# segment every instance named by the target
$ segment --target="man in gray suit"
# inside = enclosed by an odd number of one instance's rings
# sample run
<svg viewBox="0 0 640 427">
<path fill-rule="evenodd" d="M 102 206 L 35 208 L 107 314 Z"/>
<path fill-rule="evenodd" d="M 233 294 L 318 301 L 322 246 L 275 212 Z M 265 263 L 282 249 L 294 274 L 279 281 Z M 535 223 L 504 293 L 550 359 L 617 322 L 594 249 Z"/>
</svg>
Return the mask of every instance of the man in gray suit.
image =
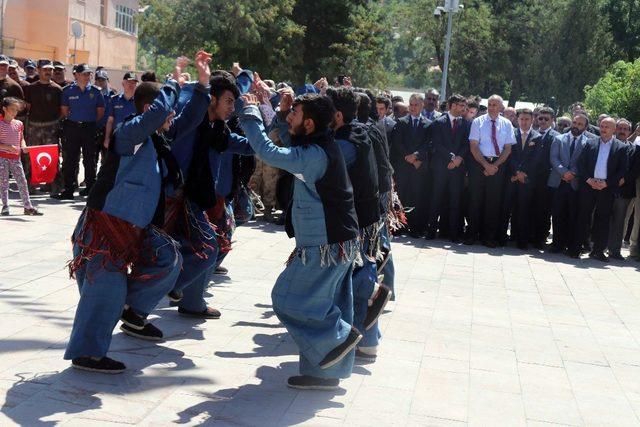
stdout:
<svg viewBox="0 0 640 427">
<path fill-rule="evenodd" d="M 578 169 L 578 159 L 587 140 L 585 132 L 588 126 L 588 117 L 581 112 L 573 116 L 570 132 L 556 136 L 551 146 L 550 159 L 552 169 L 548 179 L 548 186 L 552 188 L 553 196 L 552 206 L 553 228 L 553 240 L 550 250 L 554 253 L 560 253 L 570 248 L 575 234 L 574 229 L 578 211 L 578 181 L 577 177 Z"/>
</svg>

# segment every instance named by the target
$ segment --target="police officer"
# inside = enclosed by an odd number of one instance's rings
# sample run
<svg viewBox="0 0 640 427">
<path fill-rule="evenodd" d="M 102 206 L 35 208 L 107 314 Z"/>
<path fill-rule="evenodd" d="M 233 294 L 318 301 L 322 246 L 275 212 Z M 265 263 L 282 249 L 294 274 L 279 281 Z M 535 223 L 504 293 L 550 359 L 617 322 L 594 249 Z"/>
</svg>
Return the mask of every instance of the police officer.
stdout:
<svg viewBox="0 0 640 427">
<path fill-rule="evenodd" d="M 87 195 L 95 181 L 96 174 L 95 153 L 95 138 L 98 122 L 102 119 L 105 109 L 104 98 L 100 89 L 90 84 L 92 69 L 86 64 L 82 63 L 75 66 L 73 71 L 76 81 L 63 89 L 61 105 L 61 115 L 66 118 L 63 127 L 63 167 L 64 189 L 61 193 L 51 196 L 57 199 L 64 200 L 74 200 L 74 187 L 77 180 L 80 155 L 80 151 L 82 150 L 86 188 L 80 192 L 81 197 Z"/>
<path fill-rule="evenodd" d="M 29 84 L 33 83 L 39 79 L 39 76 L 36 70 L 36 63 L 32 60 L 28 59 L 23 63 L 23 67 L 24 69 L 26 74 L 26 78 L 25 79 Z"/>
<path fill-rule="evenodd" d="M 53 81 L 57 84 L 63 88 L 68 85 L 72 83 L 72 81 L 66 79 L 65 72 L 66 71 L 65 64 L 59 61 L 53 61 L 54 70 L 53 71 Z"/>
<path fill-rule="evenodd" d="M 103 142 L 105 138 L 105 129 L 107 122 L 110 106 L 111 98 L 118 93 L 109 86 L 109 79 L 107 71 L 102 67 L 97 67 L 95 73 L 94 84 L 101 90 L 105 103 L 105 113 L 102 118 L 102 119 L 97 122 L 96 143 L 95 163 L 97 164 L 101 152 L 103 156 L 107 153 L 103 149 Z"/>
<path fill-rule="evenodd" d="M 106 118 L 107 116 L 103 145 L 104 149 L 108 148 L 112 130 L 127 117 L 136 113 L 136 110 L 133 98 L 138 83 L 138 79 L 134 73 L 130 72 L 126 72 L 123 77 L 122 85 L 123 87 L 123 93 L 112 96 L 107 109 Z"/>
</svg>

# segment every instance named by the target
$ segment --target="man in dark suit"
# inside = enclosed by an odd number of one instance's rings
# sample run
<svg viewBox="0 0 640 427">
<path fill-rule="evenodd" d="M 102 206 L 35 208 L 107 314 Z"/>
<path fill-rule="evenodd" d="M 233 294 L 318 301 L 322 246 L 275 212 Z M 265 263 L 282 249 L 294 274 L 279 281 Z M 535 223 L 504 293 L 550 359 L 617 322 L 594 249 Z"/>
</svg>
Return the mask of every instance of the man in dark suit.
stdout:
<svg viewBox="0 0 640 427">
<path fill-rule="evenodd" d="M 627 171 L 628 159 L 628 150 L 625 144 L 614 137 L 616 121 L 609 117 L 602 120 L 600 124 L 600 137 L 589 140 L 584 148 L 578 162 L 579 190 L 579 210 L 575 241 L 569 255 L 578 259 L 580 255 L 580 249 L 579 245 L 587 239 L 592 217 L 593 221 L 592 234 L 593 248 L 589 257 L 608 263 L 609 257 L 603 253 L 607 246 L 612 208 L 615 198 L 620 195 L 619 184 Z"/>
<path fill-rule="evenodd" d="M 532 129 L 533 113 L 531 109 L 526 108 L 516 111 L 518 127 L 515 132 L 516 144 L 512 146 L 512 151 L 507 163 L 506 184 L 502 210 L 502 217 L 499 243 L 503 245 L 507 242 L 507 230 L 511 221 L 511 238 L 516 240 L 518 248 L 525 250 L 531 237 L 531 225 L 534 191 L 539 168 L 542 160 L 542 148 L 538 133 Z"/>
<path fill-rule="evenodd" d="M 532 207 L 532 228 L 531 243 L 538 249 L 544 249 L 548 237 L 551 224 L 551 215 L 552 195 L 550 187 L 547 184 L 551 170 L 550 154 L 551 146 L 555 138 L 559 133 L 552 128 L 555 117 L 555 112 L 552 108 L 544 107 L 538 110 L 537 122 L 538 126 L 537 130 L 540 135 L 540 139 L 538 143 L 542 151 L 540 163 L 535 181 L 534 196 L 535 202 Z"/>
<path fill-rule="evenodd" d="M 587 141 L 586 132 L 588 125 L 588 118 L 580 113 L 573 117 L 569 133 L 559 134 L 551 145 L 550 158 L 552 169 L 547 184 L 552 190 L 553 240 L 550 250 L 553 253 L 559 253 L 573 247 L 573 240 L 575 236 L 576 221 L 578 213 L 578 160 Z"/>
<path fill-rule="evenodd" d="M 449 111 L 439 117 L 431 124 L 429 135 L 433 154 L 431 164 L 433 171 L 433 187 L 431 198 L 428 229 L 426 239 L 434 239 L 438 226 L 438 219 L 440 216 L 440 233 L 448 232 L 449 237 L 453 243 L 461 242 L 462 224 L 461 199 L 465 173 L 464 166 L 464 160 L 469 154 L 469 134 L 471 122 L 463 118 L 466 107 L 466 100 L 462 95 L 454 94 L 447 101 Z M 448 213 L 448 230 L 443 230 L 442 216 Z"/>
<path fill-rule="evenodd" d="M 384 96 L 380 96 L 376 98 L 376 103 L 375 107 L 378 114 L 378 120 L 377 124 L 381 130 L 385 133 L 387 141 L 391 141 L 391 134 L 396 123 L 391 116 L 392 110 L 392 104 L 390 99 Z"/>
<path fill-rule="evenodd" d="M 397 192 L 401 201 L 406 208 L 413 208 L 407 215 L 409 233 L 414 237 L 419 237 L 424 233 L 427 221 L 429 196 L 426 192 L 428 175 L 428 131 L 431 121 L 421 116 L 424 100 L 423 94 L 413 94 L 410 99 L 409 115 L 398 119 L 393 131 L 390 146 L 390 158 L 394 171 Z"/>
<path fill-rule="evenodd" d="M 631 123 L 625 119 L 620 119 L 617 123 L 617 135 L 620 141 L 624 143 L 628 152 L 628 168 L 622 179 L 618 182 L 619 190 L 619 196 L 614 200 L 608 242 L 608 254 L 610 258 L 613 258 L 621 261 L 625 259 L 621 253 L 622 241 L 624 237 L 625 226 L 627 221 L 627 212 L 632 199 L 636 198 L 637 184 L 637 180 L 640 175 L 640 147 L 627 139 L 631 132 Z M 620 131 L 624 126 L 624 132 Z"/>
</svg>

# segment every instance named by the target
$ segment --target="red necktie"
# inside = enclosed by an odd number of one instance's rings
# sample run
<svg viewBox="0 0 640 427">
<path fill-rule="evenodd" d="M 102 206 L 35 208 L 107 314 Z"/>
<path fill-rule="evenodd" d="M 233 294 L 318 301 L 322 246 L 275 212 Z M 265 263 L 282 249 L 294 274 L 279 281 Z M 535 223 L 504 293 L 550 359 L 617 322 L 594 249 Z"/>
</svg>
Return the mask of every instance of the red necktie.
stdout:
<svg viewBox="0 0 640 427">
<path fill-rule="evenodd" d="M 491 137 L 493 146 L 497 157 L 501 156 L 500 155 L 500 151 L 497 139 L 497 134 L 496 121 L 492 119 L 492 130 Z"/>
<path fill-rule="evenodd" d="M 458 124 L 458 120 L 456 117 L 453 121 L 452 126 L 452 135 L 455 137 L 457 130 Z"/>
</svg>

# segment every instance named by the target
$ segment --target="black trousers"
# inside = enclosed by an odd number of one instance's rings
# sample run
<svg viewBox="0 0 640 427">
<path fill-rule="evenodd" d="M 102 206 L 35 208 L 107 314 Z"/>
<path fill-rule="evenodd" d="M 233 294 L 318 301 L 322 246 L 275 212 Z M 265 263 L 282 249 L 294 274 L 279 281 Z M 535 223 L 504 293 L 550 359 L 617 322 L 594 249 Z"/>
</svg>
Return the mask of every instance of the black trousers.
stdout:
<svg viewBox="0 0 640 427">
<path fill-rule="evenodd" d="M 549 173 L 547 173 L 537 177 L 534 193 L 534 198 L 535 202 L 532 207 L 532 243 L 545 243 L 548 237 L 551 224 L 552 198 L 552 193 L 551 188 L 547 186 L 548 177 Z"/>
<path fill-rule="evenodd" d="M 429 217 L 429 232 L 435 233 L 438 227 L 438 218 L 441 233 L 448 233 L 449 238 L 453 239 L 460 237 L 462 230 L 462 193 L 464 182 L 464 170 L 461 166 L 450 171 L 445 165 L 435 165 L 433 169 L 433 185 Z"/>
<path fill-rule="evenodd" d="M 425 231 L 429 213 L 429 202 L 430 198 L 429 189 L 428 165 L 425 161 L 417 171 L 412 166 L 406 167 L 396 173 L 396 188 L 400 199 L 405 208 L 413 208 L 406 214 L 408 228 L 410 233 L 420 234 Z"/>
<path fill-rule="evenodd" d="M 561 181 L 559 187 L 553 190 L 552 204 L 553 230 L 553 241 L 552 245 L 559 250 L 563 250 L 576 247 L 574 240 L 579 206 L 579 195 L 578 191 L 573 189 L 569 183 Z"/>
<path fill-rule="evenodd" d="M 498 234 L 500 226 L 501 213 L 501 209 L 505 180 L 505 165 L 501 166 L 496 174 L 489 176 L 485 176 L 483 167 L 474 160 L 470 166 L 469 177 L 469 187 L 470 191 L 469 208 L 469 229 L 468 237 L 475 239 L 479 237 L 484 241 L 494 241 L 498 240 Z"/>
<path fill-rule="evenodd" d="M 593 243 L 593 251 L 597 253 L 604 252 L 607 246 L 608 240 L 610 220 L 614 198 L 613 194 L 609 188 L 602 190 L 594 190 L 585 183 L 579 190 L 579 197 L 577 225 L 575 232 L 572 252 L 576 252 L 580 250 L 580 244 L 587 241 L 591 228 L 591 239 Z"/>
<path fill-rule="evenodd" d="M 89 190 L 95 181 L 96 175 L 95 153 L 96 147 L 95 139 L 96 129 L 96 125 L 94 122 L 78 123 L 66 121 L 64 125 L 62 148 L 63 161 L 62 166 L 65 192 L 73 192 L 77 181 L 79 167 L 80 155 L 82 151 L 82 154 L 86 186 Z"/>
<path fill-rule="evenodd" d="M 511 229 L 510 236 L 520 244 L 528 243 L 531 239 L 533 229 L 532 226 L 532 213 L 534 206 L 532 206 L 535 193 L 535 186 L 530 183 L 525 184 L 508 181 L 505 186 L 502 208 L 501 221 L 498 240 L 505 242 L 509 223 L 511 223 Z"/>
</svg>

